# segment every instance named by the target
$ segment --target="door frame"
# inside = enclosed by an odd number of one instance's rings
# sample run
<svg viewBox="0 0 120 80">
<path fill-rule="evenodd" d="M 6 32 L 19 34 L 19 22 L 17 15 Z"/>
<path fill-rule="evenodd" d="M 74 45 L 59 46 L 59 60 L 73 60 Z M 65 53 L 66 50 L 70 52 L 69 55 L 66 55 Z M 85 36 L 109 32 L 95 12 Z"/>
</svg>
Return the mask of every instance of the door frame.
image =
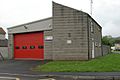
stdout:
<svg viewBox="0 0 120 80">
<path fill-rule="evenodd" d="M 96 43 L 92 42 L 92 58 L 95 58 L 95 44 Z"/>
</svg>

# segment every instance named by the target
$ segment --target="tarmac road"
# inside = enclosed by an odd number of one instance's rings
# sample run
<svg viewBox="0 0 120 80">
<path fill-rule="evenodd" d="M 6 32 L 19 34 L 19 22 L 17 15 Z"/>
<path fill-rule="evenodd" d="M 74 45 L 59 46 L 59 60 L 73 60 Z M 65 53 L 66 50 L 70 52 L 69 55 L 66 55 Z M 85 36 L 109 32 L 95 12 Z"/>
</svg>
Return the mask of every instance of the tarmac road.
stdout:
<svg viewBox="0 0 120 80">
<path fill-rule="evenodd" d="M 120 72 L 73 72 L 75 73 L 69 72 L 52 72 L 48 73 L 38 72 L 34 72 L 31 70 L 32 68 L 37 66 L 38 64 L 40 65 L 41 63 L 41 65 L 46 63 L 49 61 L 18 61 L 11 60 L 7 61 L 1 61 L 0 64 L 0 80 L 4 80 L 1 78 L 5 77 L 3 78 L 8 78 L 8 77 L 12 79 L 5 79 L 8 80 L 16 80 L 14 79 L 23 80 L 120 80 Z"/>
</svg>

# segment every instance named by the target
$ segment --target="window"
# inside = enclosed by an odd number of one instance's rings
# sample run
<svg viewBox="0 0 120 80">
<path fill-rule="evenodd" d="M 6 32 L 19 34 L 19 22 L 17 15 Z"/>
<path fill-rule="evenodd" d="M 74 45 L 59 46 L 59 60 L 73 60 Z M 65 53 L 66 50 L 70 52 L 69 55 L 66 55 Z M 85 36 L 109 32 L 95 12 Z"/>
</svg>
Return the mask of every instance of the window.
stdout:
<svg viewBox="0 0 120 80">
<path fill-rule="evenodd" d="M 27 49 L 27 46 L 22 46 L 22 49 Z"/>
<path fill-rule="evenodd" d="M 71 33 L 68 33 L 68 37 L 71 37 Z"/>
<path fill-rule="evenodd" d="M 16 46 L 15 49 L 20 49 L 20 47 L 18 46 Z"/>
<path fill-rule="evenodd" d="M 91 20 L 90 26 L 92 34 L 94 31 L 94 25 L 92 21 Z"/>
<path fill-rule="evenodd" d="M 35 49 L 35 46 L 30 46 L 30 49 Z"/>
<path fill-rule="evenodd" d="M 40 45 L 38 47 L 39 49 L 43 49 L 45 47 Z"/>
</svg>

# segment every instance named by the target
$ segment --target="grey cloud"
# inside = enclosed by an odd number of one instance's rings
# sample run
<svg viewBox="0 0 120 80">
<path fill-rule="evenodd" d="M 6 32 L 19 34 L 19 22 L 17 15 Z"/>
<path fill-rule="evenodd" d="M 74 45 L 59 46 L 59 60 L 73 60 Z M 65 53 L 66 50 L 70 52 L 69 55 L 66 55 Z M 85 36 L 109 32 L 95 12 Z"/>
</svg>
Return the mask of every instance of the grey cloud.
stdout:
<svg viewBox="0 0 120 80">
<path fill-rule="evenodd" d="M 118 36 L 120 36 L 120 30 L 119 32 L 120 28 L 120 3 L 116 3 L 118 4 L 104 4 L 96 8 L 95 7 L 94 16 L 101 25 L 102 25 L 103 29 L 103 35 L 111 35 L 115 37 Z"/>
</svg>

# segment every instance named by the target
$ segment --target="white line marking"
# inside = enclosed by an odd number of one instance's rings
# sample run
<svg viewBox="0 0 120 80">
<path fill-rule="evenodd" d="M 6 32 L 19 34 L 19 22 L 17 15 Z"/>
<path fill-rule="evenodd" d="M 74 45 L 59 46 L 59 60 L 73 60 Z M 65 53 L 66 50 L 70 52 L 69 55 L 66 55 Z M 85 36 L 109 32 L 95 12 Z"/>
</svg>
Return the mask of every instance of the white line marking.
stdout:
<svg viewBox="0 0 120 80">
<path fill-rule="evenodd" d="M 26 74 L 19 74 L 7 73 L 0 73 L 0 75 L 7 75 L 14 76 L 18 75 L 23 76 L 34 77 L 45 76 L 47 75 L 38 75 Z"/>
<path fill-rule="evenodd" d="M 55 80 L 57 79 L 49 78 L 47 79 L 37 79 L 40 80 Z"/>
<path fill-rule="evenodd" d="M 0 79 L 10 79 L 21 80 L 19 78 L 11 77 L 0 77 Z"/>
</svg>

